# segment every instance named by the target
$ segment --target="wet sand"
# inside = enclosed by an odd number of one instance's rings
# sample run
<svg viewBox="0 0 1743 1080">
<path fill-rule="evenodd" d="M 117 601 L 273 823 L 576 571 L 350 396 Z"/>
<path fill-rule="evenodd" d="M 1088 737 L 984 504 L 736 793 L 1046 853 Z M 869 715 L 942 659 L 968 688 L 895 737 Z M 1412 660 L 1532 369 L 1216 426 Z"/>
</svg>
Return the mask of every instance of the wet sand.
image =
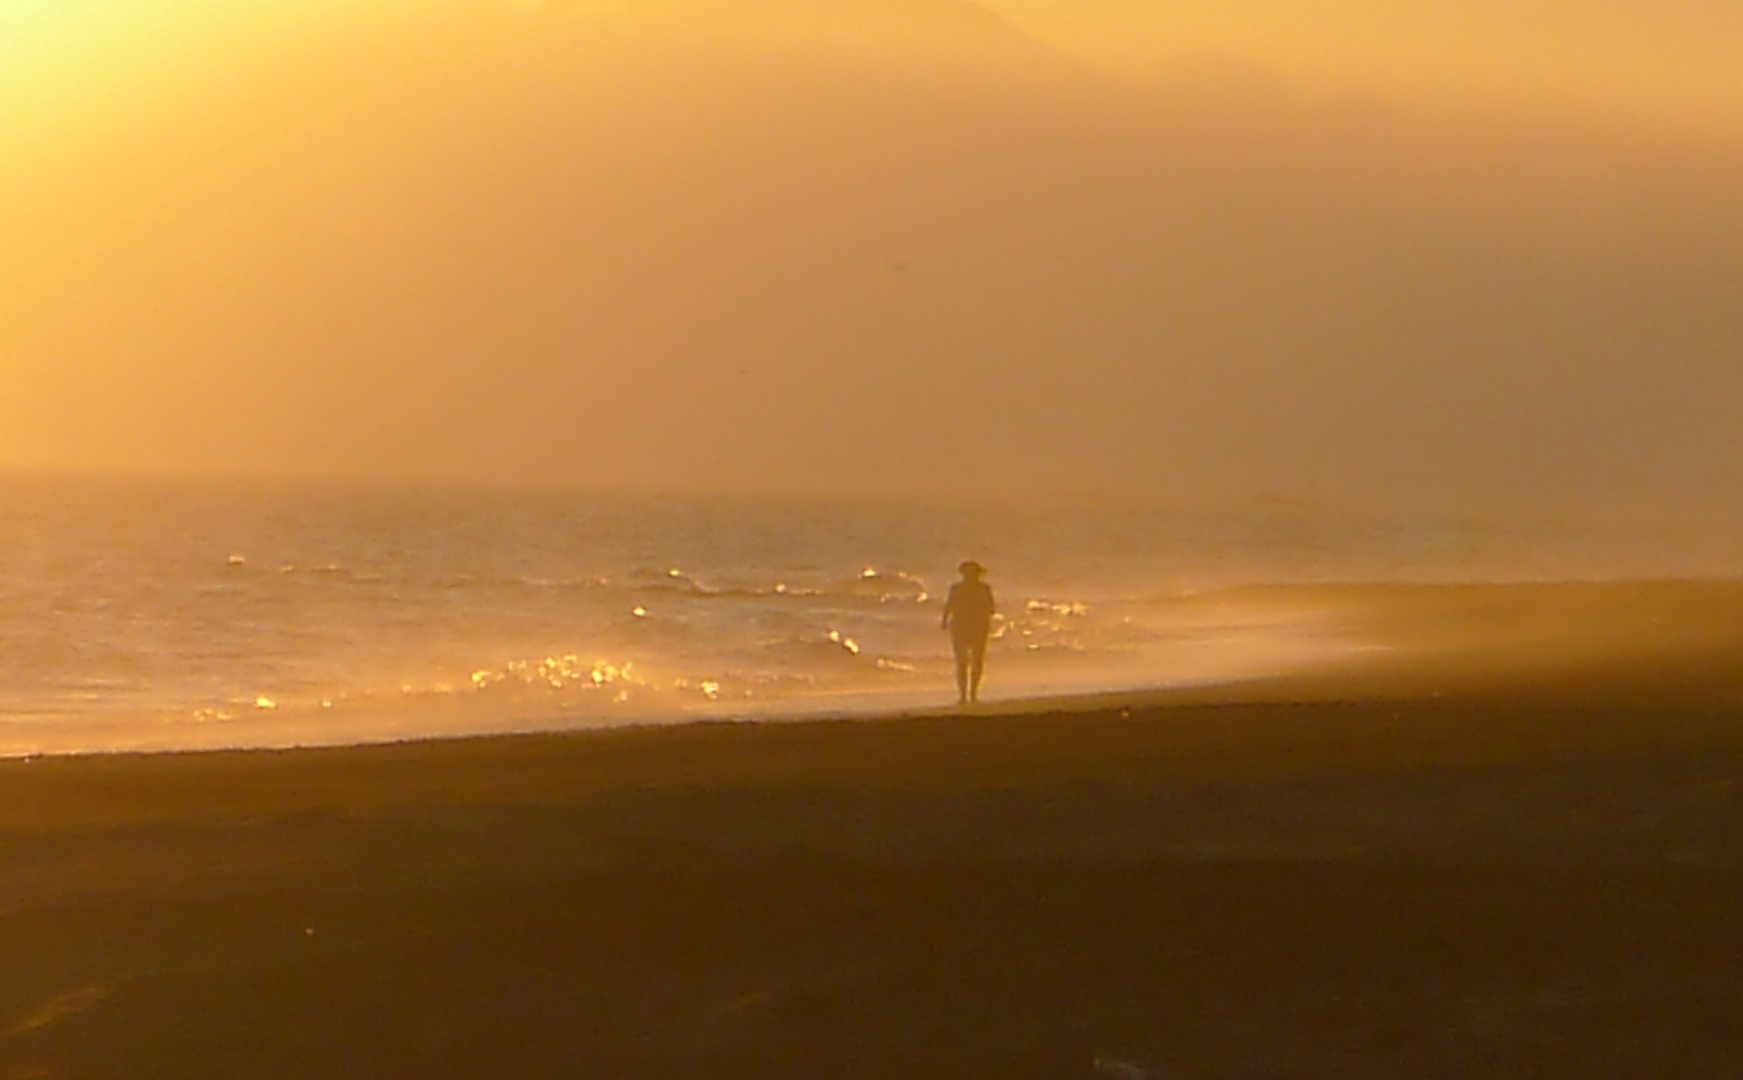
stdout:
<svg viewBox="0 0 1743 1080">
<path fill-rule="evenodd" d="M 1640 631 L 1624 639 L 1578 611 L 1545 619 L 1588 629 L 1525 655 L 1535 616 L 1459 592 L 1431 626 L 1415 615 L 1365 667 L 1246 686 L 847 722 L 718 725 L 304 751 L 44 759 L 0 763 L 0 1078 L 49 1077 L 1336 1077 L 1711 1077 L 1743 1074 L 1743 619 L 1732 600 L 1692 610 L 1667 586 L 1612 621 Z"/>
</svg>

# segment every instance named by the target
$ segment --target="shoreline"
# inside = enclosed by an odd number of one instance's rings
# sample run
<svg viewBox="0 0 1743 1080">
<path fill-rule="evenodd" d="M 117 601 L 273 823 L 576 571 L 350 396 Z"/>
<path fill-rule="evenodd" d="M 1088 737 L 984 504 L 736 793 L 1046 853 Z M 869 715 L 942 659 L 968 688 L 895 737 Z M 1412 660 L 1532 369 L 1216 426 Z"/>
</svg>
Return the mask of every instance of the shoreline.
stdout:
<svg viewBox="0 0 1743 1080">
<path fill-rule="evenodd" d="M 1148 709 L 1180 704 L 1434 698 L 1476 693 L 1590 701 L 1669 694 L 1743 698 L 1743 581 L 1725 579 L 1471 585 L 1458 584 L 1253 586 L 1183 599 L 1182 618 L 1228 605 L 1253 617 L 1260 637 L 1207 660 L 1182 658 L 1205 644 L 1187 637 L 1172 647 L 1186 652 L 1149 674 L 1150 686 L 1135 669 L 1097 677 L 1087 667 L 1057 684 L 999 699 L 1000 656 L 993 654 L 988 686 L 993 698 L 970 712 L 997 715 L 1119 707 Z M 916 688 L 764 703 L 737 713 L 731 705 L 642 715 L 583 717 L 550 707 L 528 706 L 463 697 L 383 700 L 343 720 L 326 713 L 270 710 L 213 724 L 156 715 L 0 724 L 0 759 L 287 750 L 694 725 L 803 724 L 845 719 L 868 723 L 894 717 L 944 717 L 957 714 L 949 687 L 940 685 L 935 694 Z"/>
</svg>

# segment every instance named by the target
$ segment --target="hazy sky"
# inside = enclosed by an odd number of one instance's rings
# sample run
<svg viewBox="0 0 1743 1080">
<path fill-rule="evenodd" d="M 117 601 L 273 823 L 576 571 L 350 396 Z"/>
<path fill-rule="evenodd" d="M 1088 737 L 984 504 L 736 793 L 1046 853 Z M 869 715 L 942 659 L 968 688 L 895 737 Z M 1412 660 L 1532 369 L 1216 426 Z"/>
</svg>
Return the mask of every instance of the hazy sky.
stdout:
<svg viewBox="0 0 1743 1080">
<path fill-rule="evenodd" d="M 742 0 L 243 3 L 239 0 L 6 0 L 0 17 L 0 466 L 368 476 L 667 487 L 941 492 L 1289 495 L 1416 501 L 1743 502 L 1743 52 L 1743 6 L 1713 2 L 1217 2 L 1206 0 Z"/>
</svg>

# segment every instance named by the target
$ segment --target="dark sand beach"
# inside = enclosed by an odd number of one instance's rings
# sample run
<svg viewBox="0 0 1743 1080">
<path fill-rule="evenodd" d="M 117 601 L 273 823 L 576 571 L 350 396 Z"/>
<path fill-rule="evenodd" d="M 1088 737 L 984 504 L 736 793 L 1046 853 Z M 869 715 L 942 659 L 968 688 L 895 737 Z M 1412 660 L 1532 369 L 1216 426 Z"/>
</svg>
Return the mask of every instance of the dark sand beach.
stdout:
<svg viewBox="0 0 1743 1080">
<path fill-rule="evenodd" d="M 1366 610 L 1398 646 L 1365 666 L 1239 686 L 848 722 L 729 724 L 299 751 L 40 759 L 0 762 L 0 1077 L 1170 1077 L 1714 1077 L 1743 1075 L 1743 614 L 1734 588 L 1661 585 L 1556 592 L 1447 590 L 1430 617 Z"/>
</svg>

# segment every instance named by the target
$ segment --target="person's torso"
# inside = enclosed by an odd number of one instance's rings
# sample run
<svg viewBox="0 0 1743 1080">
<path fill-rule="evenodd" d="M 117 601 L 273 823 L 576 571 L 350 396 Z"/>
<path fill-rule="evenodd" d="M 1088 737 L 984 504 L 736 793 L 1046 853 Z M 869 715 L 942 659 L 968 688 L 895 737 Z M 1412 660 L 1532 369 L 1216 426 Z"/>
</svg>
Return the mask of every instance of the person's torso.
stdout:
<svg viewBox="0 0 1743 1080">
<path fill-rule="evenodd" d="M 952 588 L 950 601 L 953 622 L 960 627 L 983 627 L 989 624 L 994 610 L 994 602 L 990 587 L 982 582 L 957 582 Z"/>
</svg>

